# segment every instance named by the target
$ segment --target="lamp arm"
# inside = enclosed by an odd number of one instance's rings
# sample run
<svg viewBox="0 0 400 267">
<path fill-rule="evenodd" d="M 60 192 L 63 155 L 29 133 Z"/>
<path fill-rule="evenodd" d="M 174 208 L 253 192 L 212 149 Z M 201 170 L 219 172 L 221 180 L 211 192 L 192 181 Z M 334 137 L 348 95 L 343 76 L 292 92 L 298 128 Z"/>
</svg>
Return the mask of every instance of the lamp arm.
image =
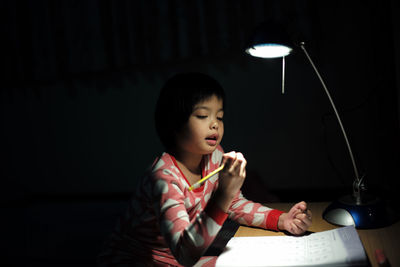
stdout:
<svg viewBox="0 0 400 267">
<path fill-rule="evenodd" d="M 364 179 L 360 179 L 358 171 L 349 141 L 345 130 L 339 115 L 329 91 L 317 69 L 309 55 L 305 47 L 304 41 L 299 44 L 306 56 L 312 66 L 320 81 L 330 102 L 332 106 L 338 121 L 344 137 L 350 156 L 352 163 L 356 179 L 355 180 L 353 186 L 353 192 L 356 198 L 360 200 L 360 189 L 362 189 L 362 180 Z"/>
</svg>

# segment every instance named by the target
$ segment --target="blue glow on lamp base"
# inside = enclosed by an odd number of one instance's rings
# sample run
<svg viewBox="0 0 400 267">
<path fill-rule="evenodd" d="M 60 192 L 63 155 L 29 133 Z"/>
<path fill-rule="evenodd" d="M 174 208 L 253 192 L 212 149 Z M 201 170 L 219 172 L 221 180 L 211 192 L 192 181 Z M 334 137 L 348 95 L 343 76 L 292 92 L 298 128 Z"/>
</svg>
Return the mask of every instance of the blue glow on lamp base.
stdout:
<svg viewBox="0 0 400 267">
<path fill-rule="evenodd" d="M 339 199 L 331 203 L 325 210 L 323 213 L 323 218 L 327 221 L 333 224 L 342 226 L 353 225 L 359 229 L 370 229 L 384 227 L 393 223 L 394 219 L 386 205 L 378 198 L 366 195 L 363 195 L 363 200 L 361 204 L 357 204 L 354 197 L 350 195 L 339 198 Z"/>
</svg>

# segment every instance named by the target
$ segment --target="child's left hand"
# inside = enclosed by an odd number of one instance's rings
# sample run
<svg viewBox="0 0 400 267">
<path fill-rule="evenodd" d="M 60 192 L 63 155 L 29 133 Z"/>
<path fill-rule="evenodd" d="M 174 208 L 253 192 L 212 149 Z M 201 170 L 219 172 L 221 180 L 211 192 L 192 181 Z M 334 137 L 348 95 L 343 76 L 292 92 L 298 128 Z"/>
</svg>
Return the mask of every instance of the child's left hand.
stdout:
<svg viewBox="0 0 400 267">
<path fill-rule="evenodd" d="M 311 211 L 307 208 L 307 204 L 303 201 L 296 204 L 292 207 L 288 213 L 282 213 L 279 218 L 278 225 L 279 230 L 285 230 L 295 235 L 300 235 L 304 233 L 311 226 L 312 220 L 312 215 Z"/>
</svg>

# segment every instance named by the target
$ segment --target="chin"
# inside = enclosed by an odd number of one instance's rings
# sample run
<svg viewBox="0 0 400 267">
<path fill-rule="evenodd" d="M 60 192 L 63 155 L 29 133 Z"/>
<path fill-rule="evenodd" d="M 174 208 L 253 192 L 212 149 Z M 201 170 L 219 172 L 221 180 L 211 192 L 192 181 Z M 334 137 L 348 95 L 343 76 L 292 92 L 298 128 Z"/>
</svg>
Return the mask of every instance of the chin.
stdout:
<svg viewBox="0 0 400 267">
<path fill-rule="evenodd" d="M 210 154 L 214 152 L 217 148 L 219 144 L 218 144 L 214 146 L 209 146 L 208 149 L 205 150 L 207 151 L 206 154 Z"/>
</svg>

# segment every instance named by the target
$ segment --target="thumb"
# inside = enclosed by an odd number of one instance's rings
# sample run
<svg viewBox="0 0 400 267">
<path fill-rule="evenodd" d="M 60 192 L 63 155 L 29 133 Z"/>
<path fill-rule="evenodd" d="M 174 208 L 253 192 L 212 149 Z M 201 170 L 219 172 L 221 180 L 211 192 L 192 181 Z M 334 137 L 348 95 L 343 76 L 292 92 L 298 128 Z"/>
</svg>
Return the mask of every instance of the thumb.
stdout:
<svg viewBox="0 0 400 267">
<path fill-rule="evenodd" d="M 306 210 L 306 204 L 303 200 L 302 202 L 297 203 L 294 205 L 292 207 L 289 212 L 292 216 L 294 216 Z"/>
<path fill-rule="evenodd" d="M 307 211 L 307 205 L 305 201 L 302 201 L 298 203 L 294 206 L 298 206 L 297 207 L 299 210 L 300 208 L 303 213 L 306 209 Z"/>
</svg>

